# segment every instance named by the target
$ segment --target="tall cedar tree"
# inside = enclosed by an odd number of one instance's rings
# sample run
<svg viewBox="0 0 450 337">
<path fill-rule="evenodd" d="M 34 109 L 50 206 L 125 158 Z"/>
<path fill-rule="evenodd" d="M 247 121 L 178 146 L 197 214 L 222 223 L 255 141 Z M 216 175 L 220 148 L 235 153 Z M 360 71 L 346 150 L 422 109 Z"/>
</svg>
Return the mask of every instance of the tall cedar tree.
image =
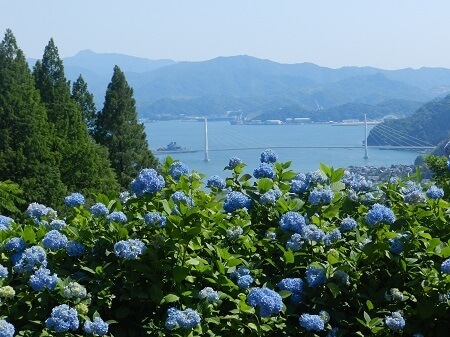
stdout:
<svg viewBox="0 0 450 337">
<path fill-rule="evenodd" d="M 107 150 L 95 142 L 89 134 L 81 112 L 76 102 L 71 98 L 69 82 L 65 78 L 63 64 L 52 38 L 44 50 L 42 62 L 38 61 L 34 69 L 34 74 L 37 88 L 40 92 L 41 98 L 47 109 L 48 118 L 52 125 L 55 140 L 53 150 L 57 158 L 62 180 L 69 191 L 76 191 L 84 193 L 97 192 L 108 192 L 119 188 L 108 158 Z"/>
<path fill-rule="evenodd" d="M 73 83 L 72 88 L 72 93 L 71 97 L 78 105 L 89 132 L 92 136 L 95 127 L 96 111 L 93 94 L 88 91 L 87 83 L 83 79 L 82 75 L 79 75 L 78 79 Z"/>
<path fill-rule="evenodd" d="M 133 96 L 133 90 L 128 84 L 124 74 L 117 65 L 115 66 L 112 78 L 107 88 L 103 110 L 98 114 L 97 119 L 95 133 L 95 139 L 101 144 L 108 148 L 112 165 L 117 175 L 119 183 L 123 188 L 128 188 L 131 181 L 137 176 L 141 169 L 146 168 L 154 168 L 158 166 L 158 161 L 149 149 L 149 148 L 143 124 L 137 122 L 137 113 Z"/>
<path fill-rule="evenodd" d="M 59 169 L 56 160 L 51 151 L 52 137 L 49 131 L 46 111 L 40 100 L 39 93 L 35 88 L 34 81 L 24 55 L 18 47 L 12 31 L 8 29 L 0 46 L 0 181 L 10 180 L 20 185 L 24 192 L 24 196 L 28 202 L 37 202 L 56 205 L 66 193 L 66 189 L 62 183 Z"/>
</svg>

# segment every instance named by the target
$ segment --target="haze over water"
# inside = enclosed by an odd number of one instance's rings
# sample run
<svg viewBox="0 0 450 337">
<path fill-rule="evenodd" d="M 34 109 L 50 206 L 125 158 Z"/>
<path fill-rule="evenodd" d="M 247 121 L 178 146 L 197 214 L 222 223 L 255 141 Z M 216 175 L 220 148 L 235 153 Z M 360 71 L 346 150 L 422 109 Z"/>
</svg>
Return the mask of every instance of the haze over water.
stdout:
<svg viewBox="0 0 450 337">
<path fill-rule="evenodd" d="M 145 127 L 150 147 L 156 153 L 156 149 L 174 141 L 180 146 L 202 151 L 194 153 L 175 153 L 170 156 L 188 165 L 190 169 L 204 174 L 208 177 L 215 174 L 225 176 L 223 169 L 228 163 L 230 157 L 235 156 L 241 158 L 247 165 L 245 171 L 251 174 L 259 164 L 260 153 L 265 149 L 277 146 L 361 146 L 364 138 L 364 126 L 334 126 L 327 124 L 273 125 L 231 125 L 227 122 L 208 122 L 210 157 L 209 163 L 204 161 L 205 155 L 203 151 L 205 142 L 204 137 L 204 124 L 200 122 L 163 121 L 154 123 L 146 123 Z M 318 169 L 321 162 L 329 166 L 337 167 L 360 166 L 389 166 L 393 164 L 413 164 L 415 159 L 420 154 L 416 151 L 369 149 L 369 159 L 364 159 L 364 149 L 282 149 L 275 149 L 280 162 L 292 161 L 291 168 L 296 172 L 307 172 Z M 260 149 L 213 151 L 219 149 L 231 149 L 261 147 Z M 159 160 L 164 160 L 167 155 L 158 155 Z M 367 126 L 369 131 L 374 126 Z"/>
</svg>

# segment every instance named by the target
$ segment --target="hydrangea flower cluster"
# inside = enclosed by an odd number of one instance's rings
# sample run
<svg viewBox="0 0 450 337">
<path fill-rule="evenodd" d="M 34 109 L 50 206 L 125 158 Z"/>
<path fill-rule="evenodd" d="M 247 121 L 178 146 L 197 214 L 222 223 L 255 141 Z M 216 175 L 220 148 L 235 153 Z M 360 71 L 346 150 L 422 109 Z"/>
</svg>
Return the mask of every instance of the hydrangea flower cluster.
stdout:
<svg viewBox="0 0 450 337">
<path fill-rule="evenodd" d="M 146 168 L 140 171 L 138 177 L 134 179 L 131 183 L 131 188 L 133 192 L 137 195 L 141 195 L 145 194 L 152 193 L 159 191 L 165 186 L 165 182 L 164 178 L 160 175 L 153 169 Z"/>
<path fill-rule="evenodd" d="M 53 209 L 42 204 L 39 204 L 35 202 L 30 204 L 29 205 L 25 213 L 27 216 L 32 218 L 37 222 L 39 221 L 41 217 L 45 216 L 51 213 L 51 215 L 56 214 L 56 213 Z"/>
<path fill-rule="evenodd" d="M 115 212 L 111 212 L 108 216 L 107 214 L 106 221 L 108 222 L 112 222 L 125 223 L 127 222 L 127 218 L 125 214 L 121 211 L 113 211 Z"/>
<path fill-rule="evenodd" d="M 217 175 L 214 175 L 210 177 L 207 182 L 206 187 L 211 188 L 216 188 L 220 190 L 224 189 L 226 187 L 226 183 L 224 179 Z"/>
<path fill-rule="evenodd" d="M 405 203 L 412 204 L 422 203 L 426 201 L 425 196 L 422 191 L 422 189 L 421 185 L 412 181 L 407 181 L 404 188 L 403 186 L 400 190 L 403 195 Z"/>
<path fill-rule="evenodd" d="M 13 337 L 15 332 L 15 329 L 13 325 L 9 323 L 5 320 L 4 319 L 0 319 L 0 336 L 3 337 Z"/>
<path fill-rule="evenodd" d="M 388 240 L 390 244 L 390 249 L 389 249 L 391 253 L 397 255 L 401 253 L 403 249 L 404 241 L 408 239 L 409 237 L 408 235 L 404 234 L 398 234 L 396 238 L 393 238 Z"/>
<path fill-rule="evenodd" d="M 310 265 L 306 269 L 306 274 L 305 272 L 306 278 L 306 283 L 307 281 L 309 287 L 317 287 L 322 285 L 326 283 L 327 281 L 325 270 L 322 268 Z"/>
<path fill-rule="evenodd" d="M 219 301 L 219 295 L 217 291 L 210 287 L 204 287 L 199 293 L 199 299 L 203 300 L 204 299 L 205 299 L 207 303 L 215 303 Z"/>
<path fill-rule="evenodd" d="M 114 246 L 114 252 L 117 257 L 122 258 L 129 260 L 133 260 L 137 259 L 141 255 L 142 255 L 146 248 L 145 244 L 141 240 L 137 239 L 131 239 L 124 241 L 124 240 L 117 242 Z"/>
<path fill-rule="evenodd" d="M 322 189 L 314 189 L 310 194 L 308 198 L 308 201 L 313 205 L 328 204 L 332 201 L 334 197 L 334 193 L 333 192 L 330 188 L 326 188 Z"/>
<path fill-rule="evenodd" d="M 343 178 L 342 177 L 342 182 L 346 184 L 350 189 L 356 192 L 363 192 L 370 191 L 373 187 L 373 182 L 369 180 L 367 180 L 364 176 L 357 174 L 351 173 L 348 171 L 346 171 Z"/>
<path fill-rule="evenodd" d="M 241 164 L 242 164 L 242 160 L 239 158 L 235 157 L 231 157 L 229 160 L 229 162 L 228 166 L 233 169 L 237 166 Z"/>
<path fill-rule="evenodd" d="M 308 241 L 314 241 L 319 242 L 323 240 L 325 235 L 325 233 L 315 225 L 310 224 L 312 225 L 307 225 L 303 226 L 301 230 L 301 234 L 304 239 Z"/>
<path fill-rule="evenodd" d="M 266 149 L 261 153 L 260 158 L 261 163 L 263 163 L 272 164 L 276 162 L 278 158 L 277 154 L 271 149 Z"/>
<path fill-rule="evenodd" d="M 444 195 L 444 193 L 443 189 L 437 187 L 436 185 L 431 185 L 426 192 L 427 197 L 431 199 L 439 199 L 443 197 Z"/>
<path fill-rule="evenodd" d="M 99 202 L 90 207 L 90 213 L 95 216 L 99 217 L 104 216 L 109 214 L 109 210 L 103 203 Z"/>
<path fill-rule="evenodd" d="M 292 294 L 290 298 L 291 302 L 295 304 L 299 304 L 302 298 L 303 285 L 303 281 L 299 278 L 286 278 L 282 280 L 278 283 L 278 287 L 282 290 L 287 290 L 291 292 Z"/>
<path fill-rule="evenodd" d="M 36 291 L 41 291 L 45 288 L 52 290 L 55 288 L 58 280 L 58 276 L 55 272 L 52 276 L 50 270 L 45 268 L 39 268 L 39 269 L 35 271 L 35 272 L 30 278 L 29 283 L 32 289 Z"/>
<path fill-rule="evenodd" d="M 300 234 L 302 230 L 302 229 L 306 224 L 305 218 L 301 215 L 299 213 L 290 211 L 290 212 L 285 213 L 281 218 L 279 223 L 280 227 L 283 231 L 291 231 Z"/>
<path fill-rule="evenodd" d="M 0 230 L 9 230 L 11 228 L 11 224 L 13 221 L 13 219 L 9 217 L 1 215 L 0 216 Z"/>
<path fill-rule="evenodd" d="M 290 191 L 293 193 L 300 194 L 305 192 L 309 189 L 310 185 L 310 183 L 306 176 L 306 175 L 303 174 L 302 176 L 298 175 L 297 176 L 294 180 L 291 181 L 290 186 Z M 299 176 L 304 179 L 298 179 Z"/>
<path fill-rule="evenodd" d="M 305 242 L 300 234 L 296 233 L 291 236 L 291 237 L 286 243 L 286 248 L 291 250 L 294 252 L 300 250 Z"/>
<path fill-rule="evenodd" d="M 6 250 L 12 252 L 21 252 L 26 249 L 27 245 L 24 240 L 20 237 L 13 237 L 6 242 L 5 247 Z"/>
<path fill-rule="evenodd" d="M 333 276 L 337 278 L 339 280 L 344 284 L 348 284 L 350 283 L 350 279 L 349 276 L 345 271 L 341 270 L 336 270 Z"/>
<path fill-rule="evenodd" d="M 258 168 L 257 168 L 254 170 L 253 175 L 256 179 L 265 178 L 273 179 L 275 177 L 275 173 L 271 165 L 270 165 L 266 163 L 261 163 Z"/>
<path fill-rule="evenodd" d="M 107 323 L 103 321 L 100 317 L 95 317 L 93 321 L 87 320 L 84 324 L 83 328 L 86 333 L 88 334 L 92 334 L 100 336 L 102 336 L 108 333 L 109 328 Z"/>
<path fill-rule="evenodd" d="M 336 229 L 333 230 L 327 233 L 326 234 L 323 239 L 324 243 L 326 246 L 330 246 L 333 243 L 341 239 L 342 237 L 340 230 L 336 228 Z"/>
<path fill-rule="evenodd" d="M 328 180 L 327 176 L 320 170 L 316 170 L 316 171 L 307 172 L 306 177 L 310 183 L 318 183 L 322 184 L 327 182 Z"/>
<path fill-rule="evenodd" d="M 131 195 L 129 191 L 124 191 L 118 194 L 120 195 L 118 196 L 120 201 L 121 201 L 121 203 L 125 204 L 131 197 Z M 135 195 L 134 196 L 135 198 Z"/>
<path fill-rule="evenodd" d="M 398 310 L 397 312 L 393 312 L 392 311 L 391 316 L 386 316 L 385 318 L 385 322 L 387 327 L 393 330 L 400 330 L 404 328 L 405 324 L 405 320 L 402 316 L 402 315 Z"/>
<path fill-rule="evenodd" d="M 7 299 L 11 299 L 14 298 L 15 294 L 15 290 L 10 286 L 2 286 L 4 287 L 0 287 L 0 301 L 1 303 L 1 298 Z M 0 335 L 1 337 L 1 333 Z"/>
<path fill-rule="evenodd" d="M 243 230 L 242 227 L 238 226 L 231 226 L 233 227 L 229 227 L 226 231 L 227 237 L 233 240 L 237 238 L 243 234 Z"/>
<path fill-rule="evenodd" d="M 65 204 L 70 207 L 77 207 L 85 204 L 85 199 L 83 195 L 79 193 L 72 193 L 72 194 L 66 197 L 65 198 Z"/>
<path fill-rule="evenodd" d="M 253 287 L 247 297 L 248 304 L 254 307 L 259 307 L 259 312 L 261 317 L 269 317 L 281 311 L 283 307 L 282 299 L 280 295 L 276 292 L 268 288 L 264 287 L 263 288 Z"/>
<path fill-rule="evenodd" d="M 320 315 L 313 315 L 305 313 L 300 316 L 299 321 L 300 326 L 304 328 L 309 331 L 321 331 L 325 329 L 325 323 L 323 319 Z"/>
<path fill-rule="evenodd" d="M 201 320 L 199 313 L 195 310 L 189 308 L 183 311 L 173 307 L 170 307 L 167 311 L 166 329 L 171 330 L 176 329 L 174 328 L 180 327 L 184 329 L 190 329 L 195 327 L 200 324 Z"/>
<path fill-rule="evenodd" d="M 340 229 L 342 232 L 346 232 L 351 231 L 356 228 L 357 224 L 355 220 L 349 217 L 347 217 L 341 221 L 340 228 Z"/>
<path fill-rule="evenodd" d="M 47 266 L 46 253 L 42 247 L 38 246 L 33 246 L 28 248 L 23 251 L 15 262 L 13 267 L 15 271 L 21 273 L 25 272 L 29 272 L 36 268 L 41 266 L 45 267 Z"/>
<path fill-rule="evenodd" d="M 156 212 L 150 212 L 145 215 L 144 220 L 147 225 L 153 226 L 164 227 L 166 226 L 166 222 L 167 220 L 165 216 L 160 214 Z"/>
<path fill-rule="evenodd" d="M 389 208 L 383 205 L 377 203 L 373 205 L 371 209 L 368 212 L 366 216 L 366 222 L 369 226 L 373 226 L 380 222 L 385 222 L 389 224 L 393 224 L 395 221 L 395 216 L 392 210 Z"/>
<path fill-rule="evenodd" d="M 66 247 L 66 251 L 68 255 L 72 257 L 81 256 L 83 255 L 85 250 L 85 246 L 81 243 L 75 241 L 71 241 L 67 243 Z"/>
<path fill-rule="evenodd" d="M 76 282 L 70 282 L 66 285 L 65 285 L 61 291 L 61 296 L 65 298 L 71 299 L 76 298 L 82 299 L 87 297 L 87 292 L 85 287 Z"/>
<path fill-rule="evenodd" d="M 54 230 L 58 230 L 58 231 L 62 229 L 67 225 L 65 221 L 64 220 L 60 220 L 57 219 L 53 220 L 52 220 L 49 225 L 50 229 Z"/>
<path fill-rule="evenodd" d="M 228 193 L 225 199 L 223 206 L 224 211 L 228 213 L 231 213 L 239 209 L 247 208 L 248 210 L 251 206 L 251 199 L 241 192 L 235 191 L 231 191 L 233 192 Z"/>
<path fill-rule="evenodd" d="M 250 270 L 245 267 L 241 266 L 231 273 L 231 277 L 237 281 L 238 286 L 242 289 L 246 289 L 250 287 L 254 280 L 252 276 L 250 274 Z"/>
<path fill-rule="evenodd" d="M 277 235 L 276 232 L 272 231 L 267 231 L 265 234 L 265 236 L 266 238 L 271 240 L 275 240 L 277 239 Z"/>
<path fill-rule="evenodd" d="M 2 265 L 0 263 L 0 279 L 5 278 L 9 275 L 8 269 Z"/>
<path fill-rule="evenodd" d="M 183 163 L 178 161 L 173 163 L 172 164 L 170 168 L 170 173 L 171 177 L 175 180 L 179 180 L 183 174 L 186 174 L 186 176 L 189 172 L 189 168 Z"/>
<path fill-rule="evenodd" d="M 58 231 L 59 230 L 52 230 L 48 232 L 47 232 L 42 241 L 43 246 L 48 249 L 55 250 L 61 249 L 66 247 L 68 240 L 66 236 Z"/>
<path fill-rule="evenodd" d="M 442 262 L 441 267 L 441 272 L 445 273 L 446 274 L 450 274 L 450 258 Z"/>
<path fill-rule="evenodd" d="M 278 189 L 272 189 L 261 195 L 260 199 L 260 203 L 264 205 L 273 205 L 276 203 L 277 199 L 281 197 L 282 194 L 280 190 Z"/>
<path fill-rule="evenodd" d="M 65 304 L 57 306 L 52 309 L 51 317 L 45 321 L 47 328 L 53 328 L 57 332 L 65 332 L 69 330 L 73 331 L 77 330 L 79 326 L 79 322 L 77 312 L 75 309 L 71 308 Z"/>
</svg>

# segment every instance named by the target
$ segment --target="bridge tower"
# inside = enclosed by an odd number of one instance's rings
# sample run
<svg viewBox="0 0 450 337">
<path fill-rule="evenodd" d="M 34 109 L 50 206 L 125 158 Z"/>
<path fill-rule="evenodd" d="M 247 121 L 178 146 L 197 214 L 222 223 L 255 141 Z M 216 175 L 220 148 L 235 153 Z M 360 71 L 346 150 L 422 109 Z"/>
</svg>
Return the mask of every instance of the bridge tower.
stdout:
<svg viewBox="0 0 450 337">
<path fill-rule="evenodd" d="M 208 130 L 207 123 L 207 119 L 205 116 L 204 121 L 204 127 L 205 145 L 205 156 L 204 160 L 205 162 L 209 162 L 210 160 L 209 156 L 208 141 Z"/>
<path fill-rule="evenodd" d="M 368 139 L 367 130 L 367 118 L 365 113 L 364 116 L 364 121 L 365 131 L 364 142 L 365 152 L 364 159 L 368 159 L 369 158 L 368 154 L 368 150 L 367 137 Z"/>
</svg>

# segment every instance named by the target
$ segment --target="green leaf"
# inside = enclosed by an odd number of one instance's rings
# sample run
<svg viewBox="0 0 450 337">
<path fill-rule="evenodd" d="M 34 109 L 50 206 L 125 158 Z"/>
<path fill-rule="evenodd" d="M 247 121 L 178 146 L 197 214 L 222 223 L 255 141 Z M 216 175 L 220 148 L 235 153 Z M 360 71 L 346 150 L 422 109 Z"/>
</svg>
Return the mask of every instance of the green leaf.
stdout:
<svg viewBox="0 0 450 337">
<path fill-rule="evenodd" d="M 165 296 L 164 297 L 161 302 L 160 304 L 169 303 L 175 302 L 179 300 L 179 296 L 178 296 L 174 294 L 169 294 Z"/>
<path fill-rule="evenodd" d="M 373 309 L 374 307 L 371 301 L 369 300 L 367 300 L 366 303 L 366 305 L 369 310 L 369 311 Z"/>
<path fill-rule="evenodd" d="M 36 239 L 36 236 L 34 231 L 32 227 L 28 226 L 26 226 L 23 231 L 22 236 L 23 240 L 31 244 L 35 243 Z"/>
<path fill-rule="evenodd" d="M 340 261 L 339 258 L 339 253 L 335 250 L 331 250 L 327 255 L 327 261 L 332 265 L 338 263 Z"/>
<path fill-rule="evenodd" d="M 284 180 L 284 181 L 294 179 L 292 178 L 296 177 L 297 173 L 296 173 L 292 171 L 287 171 L 282 173 L 281 179 Z"/>
<path fill-rule="evenodd" d="M 447 258 L 450 257 L 450 247 L 448 246 L 444 248 L 443 248 L 440 253 L 443 258 Z"/>
<path fill-rule="evenodd" d="M 273 182 L 271 179 L 265 178 L 263 178 L 258 181 L 258 188 L 260 192 L 260 193 L 264 193 L 268 191 L 272 188 L 273 184 Z"/>
<path fill-rule="evenodd" d="M 284 260 L 286 264 L 294 263 L 294 255 L 292 251 L 290 250 L 286 250 L 283 255 Z"/>
<path fill-rule="evenodd" d="M 175 266 L 173 270 L 173 276 L 176 283 L 179 283 L 186 278 L 186 277 L 189 273 L 189 269 L 185 267 L 179 266 Z"/>
</svg>

